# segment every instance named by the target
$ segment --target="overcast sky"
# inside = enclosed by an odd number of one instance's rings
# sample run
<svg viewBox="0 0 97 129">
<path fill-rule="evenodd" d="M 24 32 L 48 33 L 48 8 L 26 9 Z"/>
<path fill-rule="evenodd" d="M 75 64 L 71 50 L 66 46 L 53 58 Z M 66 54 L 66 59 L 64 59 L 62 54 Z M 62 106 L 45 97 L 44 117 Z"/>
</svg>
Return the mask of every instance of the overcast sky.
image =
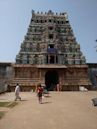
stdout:
<svg viewBox="0 0 97 129">
<path fill-rule="evenodd" d="M 25 34 L 26 35 L 28 27 L 30 22 L 31 16 L 31 11 L 32 9 L 36 11 L 35 12 L 39 11 L 48 12 L 46 11 L 51 10 L 54 12 L 58 12 L 58 13 L 62 12 L 66 12 L 68 13 L 68 17 L 72 28 L 77 41 L 80 45 L 81 46 L 81 50 L 86 58 L 86 62 L 89 63 L 97 63 L 97 54 L 96 49 L 95 47 L 97 43 L 95 41 L 97 38 L 97 0 L 0 0 L 0 62 L 15 62 L 15 58 L 18 53 L 20 49 L 20 46 L 24 39 Z"/>
</svg>

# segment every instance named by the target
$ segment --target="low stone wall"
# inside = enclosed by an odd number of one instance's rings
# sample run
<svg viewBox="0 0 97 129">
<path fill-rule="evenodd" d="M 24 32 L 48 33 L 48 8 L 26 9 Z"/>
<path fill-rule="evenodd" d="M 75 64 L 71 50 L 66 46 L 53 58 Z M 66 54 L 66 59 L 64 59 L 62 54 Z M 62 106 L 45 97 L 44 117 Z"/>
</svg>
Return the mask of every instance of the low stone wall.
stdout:
<svg viewBox="0 0 97 129">
<path fill-rule="evenodd" d="M 0 93 L 3 93 L 7 91 L 7 86 L 4 81 L 5 80 L 1 80 L 0 78 Z"/>
</svg>

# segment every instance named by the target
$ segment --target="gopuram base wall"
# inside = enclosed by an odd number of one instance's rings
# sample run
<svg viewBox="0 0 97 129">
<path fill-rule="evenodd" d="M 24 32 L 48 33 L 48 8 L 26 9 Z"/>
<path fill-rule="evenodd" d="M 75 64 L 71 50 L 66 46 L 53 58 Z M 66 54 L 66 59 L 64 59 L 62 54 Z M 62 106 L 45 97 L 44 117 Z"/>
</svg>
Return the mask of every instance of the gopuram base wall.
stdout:
<svg viewBox="0 0 97 129">
<path fill-rule="evenodd" d="M 61 88 L 61 91 L 78 91 L 80 86 L 83 86 L 89 90 L 91 89 L 91 83 L 88 76 L 88 66 L 86 65 L 82 65 L 72 66 L 74 65 L 67 66 L 49 65 L 48 66 L 42 65 L 26 65 L 20 64 L 22 65 L 15 64 L 11 67 L 13 67 L 13 77 L 12 77 L 9 85 L 10 85 L 11 92 L 12 90 L 13 92 L 17 83 L 20 85 L 21 89 L 21 91 L 28 91 L 35 90 L 37 86 L 38 83 L 41 83 L 42 86 L 46 86 L 50 89 L 51 87 L 51 90 L 56 90 L 56 85 L 59 84 Z"/>
</svg>

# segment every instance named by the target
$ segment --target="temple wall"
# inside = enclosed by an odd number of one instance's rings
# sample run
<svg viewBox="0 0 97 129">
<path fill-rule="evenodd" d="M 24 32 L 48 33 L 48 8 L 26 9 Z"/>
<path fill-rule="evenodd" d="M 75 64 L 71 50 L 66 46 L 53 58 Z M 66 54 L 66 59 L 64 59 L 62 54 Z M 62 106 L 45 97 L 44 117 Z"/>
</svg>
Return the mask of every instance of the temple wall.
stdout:
<svg viewBox="0 0 97 129">
<path fill-rule="evenodd" d="M 15 72 L 13 82 L 12 80 L 11 87 L 12 85 L 14 89 L 16 85 L 16 83 L 19 83 L 21 85 L 22 89 L 22 91 L 24 91 L 34 89 L 34 91 L 36 86 L 38 83 L 42 83 L 40 84 L 45 85 L 45 81 L 46 73 L 50 71 L 56 72 L 58 75 L 58 82 L 61 86 L 63 91 L 66 90 L 79 90 L 79 86 L 84 86 L 88 89 L 90 89 L 90 86 L 91 84 L 89 80 L 88 73 L 88 69 L 87 67 L 79 68 L 74 67 L 60 68 L 37 68 L 37 66 L 30 65 L 28 66 L 25 65 L 21 66 L 23 65 L 18 65 L 18 67 L 15 66 L 14 69 Z"/>
<path fill-rule="evenodd" d="M 4 89 L 5 83 L 6 81 L 8 86 L 10 84 L 12 91 L 13 91 L 17 83 L 19 83 L 22 89 L 22 91 L 30 91 L 31 89 L 35 89 L 35 88 L 38 83 L 45 84 L 45 74 L 50 70 L 54 70 L 58 73 L 59 79 L 58 79 L 61 86 L 62 86 L 62 90 L 79 90 L 79 86 L 84 86 L 88 89 L 90 89 L 91 81 L 90 83 L 89 76 L 89 71 L 88 67 L 79 68 L 77 67 L 58 68 L 37 68 L 36 66 L 30 65 L 29 66 L 25 65 L 21 65 L 19 66 L 15 65 L 12 65 L 8 66 L 7 68 L 7 66 L 3 68 L 4 67 L 0 66 L 0 86 L 1 90 L 3 86 Z M 92 73 L 92 79 L 94 79 L 94 73 Z M 93 81 L 92 82 L 93 84 Z"/>
<path fill-rule="evenodd" d="M 92 89 L 95 90 L 96 89 L 97 91 L 97 65 L 93 63 L 88 64 L 89 66 L 89 70 L 88 71 L 89 77 L 92 83 Z"/>
<path fill-rule="evenodd" d="M 13 72 L 12 74 L 12 68 L 11 63 L 0 63 L 0 93 L 7 91 L 7 87 L 11 80 L 12 76 Z"/>
</svg>

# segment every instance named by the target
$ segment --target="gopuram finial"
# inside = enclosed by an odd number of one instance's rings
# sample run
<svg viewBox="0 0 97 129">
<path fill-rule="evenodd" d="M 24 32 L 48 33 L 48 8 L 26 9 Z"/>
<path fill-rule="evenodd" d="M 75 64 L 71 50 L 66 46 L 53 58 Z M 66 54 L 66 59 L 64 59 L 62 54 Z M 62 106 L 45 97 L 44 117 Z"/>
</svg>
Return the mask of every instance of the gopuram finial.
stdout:
<svg viewBox="0 0 97 129">
<path fill-rule="evenodd" d="M 31 14 L 32 12 L 32 16 L 33 15 L 35 11 L 32 9 Z"/>
</svg>

